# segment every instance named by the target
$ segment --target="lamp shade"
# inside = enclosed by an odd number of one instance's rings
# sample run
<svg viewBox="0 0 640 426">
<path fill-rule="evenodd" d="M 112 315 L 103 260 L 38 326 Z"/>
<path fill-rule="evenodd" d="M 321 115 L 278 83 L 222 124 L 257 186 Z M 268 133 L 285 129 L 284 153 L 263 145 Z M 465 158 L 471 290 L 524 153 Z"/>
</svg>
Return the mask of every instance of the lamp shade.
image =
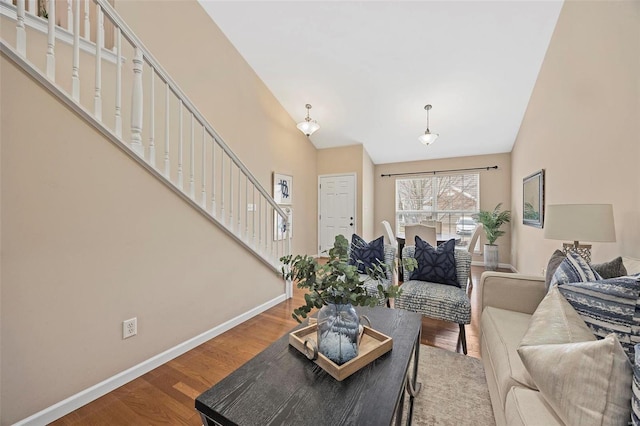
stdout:
<svg viewBox="0 0 640 426">
<path fill-rule="evenodd" d="M 616 242 L 612 204 L 558 204 L 556 205 L 548 205 L 545 212 L 545 218 L 544 237 L 548 239 L 571 241 L 600 242 Z"/>
</svg>

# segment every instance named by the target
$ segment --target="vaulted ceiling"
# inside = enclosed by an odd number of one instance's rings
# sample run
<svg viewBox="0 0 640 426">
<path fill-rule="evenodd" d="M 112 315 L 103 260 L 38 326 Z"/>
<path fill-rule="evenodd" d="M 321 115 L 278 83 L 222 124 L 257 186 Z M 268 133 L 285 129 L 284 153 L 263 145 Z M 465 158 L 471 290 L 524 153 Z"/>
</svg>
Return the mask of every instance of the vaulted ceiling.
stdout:
<svg viewBox="0 0 640 426">
<path fill-rule="evenodd" d="M 296 122 L 302 121 L 306 114 L 305 104 L 312 104 L 311 115 L 322 127 L 309 138 L 318 149 L 362 143 L 376 164 L 507 152 L 511 151 L 562 6 L 562 1 L 214 1 L 199 0 L 204 8 Z M 441 135 L 431 146 L 424 146 L 416 140 L 426 129 L 425 104 L 431 104 L 430 131 Z"/>
</svg>

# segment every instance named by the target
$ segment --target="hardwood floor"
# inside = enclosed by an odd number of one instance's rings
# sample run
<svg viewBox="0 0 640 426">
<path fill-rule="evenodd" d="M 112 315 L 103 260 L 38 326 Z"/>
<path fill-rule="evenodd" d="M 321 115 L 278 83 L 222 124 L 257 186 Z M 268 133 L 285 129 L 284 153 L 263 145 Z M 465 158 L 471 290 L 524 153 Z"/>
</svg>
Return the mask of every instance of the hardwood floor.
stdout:
<svg viewBox="0 0 640 426">
<path fill-rule="evenodd" d="M 292 299 L 287 300 L 244 323 L 203 344 L 54 422 L 53 425 L 134 425 L 145 424 L 202 425 L 201 419 L 194 407 L 194 399 L 200 394 L 232 372 L 286 333 L 297 324 L 291 316 L 293 309 L 304 303 L 303 292 L 296 288 Z M 459 330 L 459 325 L 423 318 L 421 343 L 455 351 Z M 479 315 L 477 285 L 484 268 L 473 266 L 472 271 L 474 286 L 470 293 L 472 308 L 472 323 L 466 327 L 468 355 L 480 358 L 478 323 Z"/>
</svg>

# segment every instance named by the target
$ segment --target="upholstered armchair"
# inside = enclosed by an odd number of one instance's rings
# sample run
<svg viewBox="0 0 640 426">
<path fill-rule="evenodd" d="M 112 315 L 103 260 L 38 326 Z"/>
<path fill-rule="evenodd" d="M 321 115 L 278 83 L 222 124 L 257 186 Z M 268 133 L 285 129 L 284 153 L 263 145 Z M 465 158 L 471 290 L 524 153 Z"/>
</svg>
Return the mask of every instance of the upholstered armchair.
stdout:
<svg viewBox="0 0 640 426">
<path fill-rule="evenodd" d="M 386 278 L 380 280 L 380 281 L 373 279 L 366 274 L 360 274 L 361 281 L 364 281 L 364 285 L 369 295 L 378 296 L 379 300 L 378 305 L 388 305 L 388 301 L 385 297 L 380 298 L 377 287 L 380 283 L 386 291 L 394 281 L 395 267 L 394 269 L 396 254 L 396 249 L 393 245 L 385 244 L 384 247 L 384 261 L 386 272 Z"/>
<path fill-rule="evenodd" d="M 395 299 L 395 307 L 419 313 L 427 317 L 457 323 L 460 329 L 458 344 L 462 344 L 463 353 L 467 355 L 466 339 L 464 325 L 471 323 L 471 304 L 466 291 L 467 282 L 470 272 L 472 255 L 467 251 L 454 249 L 456 277 L 459 286 L 422 281 L 410 279 L 413 273 L 404 268 L 405 281 L 401 286 L 402 294 Z M 402 258 L 415 258 L 415 246 L 411 245 L 403 247 Z"/>
</svg>

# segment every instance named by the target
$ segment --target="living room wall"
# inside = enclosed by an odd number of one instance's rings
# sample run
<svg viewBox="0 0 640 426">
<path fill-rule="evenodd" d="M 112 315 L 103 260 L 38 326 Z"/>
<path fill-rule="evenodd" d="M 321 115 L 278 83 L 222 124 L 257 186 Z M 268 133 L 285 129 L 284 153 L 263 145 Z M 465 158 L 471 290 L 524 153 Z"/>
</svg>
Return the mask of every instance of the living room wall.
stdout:
<svg viewBox="0 0 640 426">
<path fill-rule="evenodd" d="M 493 210 L 496 205 L 501 202 L 505 208 L 511 204 L 511 159 L 511 155 L 507 154 L 499 154 L 441 159 L 375 165 L 375 236 L 383 235 L 385 231 L 380 221 L 385 220 L 390 222 L 395 234 L 395 177 L 381 177 L 381 174 L 406 173 L 425 171 L 446 170 L 493 166 L 497 164 L 498 170 L 480 171 L 480 208 L 484 210 Z M 499 246 L 499 262 L 508 266 L 510 251 L 510 235 L 508 225 L 501 228 L 508 232 L 496 241 Z M 473 260 L 481 262 L 483 261 L 481 256 L 475 256 Z M 485 243 L 484 238 L 480 243 Z"/>
<path fill-rule="evenodd" d="M 365 198 L 363 188 L 363 156 L 365 152 L 362 145 L 350 145 L 341 147 L 321 149 L 317 150 L 317 170 L 318 176 L 336 174 L 344 174 L 355 173 L 356 177 L 356 223 L 355 232 L 359 235 L 363 235 L 363 227 L 364 223 L 363 208 Z M 368 237 L 364 236 L 365 240 Z"/>
<path fill-rule="evenodd" d="M 63 400 L 220 324 L 285 294 L 283 280 L 234 242 L 232 238 L 203 217 L 34 82 L 2 56 L 1 182 L 2 186 L 1 235 L 0 366 L 1 424 L 10 424 Z M 294 175 L 294 223 L 301 223 L 294 233 L 293 249 L 297 252 L 313 252 L 317 238 L 316 219 L 317 201 L 316 149 L 296 128 L 291 118 L 196 2 L 153 2 L 153 19 L 149 19 L 149 2 L 119 2 L 120 11 L 131 26 L 266 189 L 270 188 L 273 171 Z M 122 319 L 138 317 L 138 336 L 124 341 L 121 337 Z"/>
<path fill-rule="evenodd" d="M 128 24 L 235 153 L 266 189 L 270 189 L 273 172 L 293 175 L 293 224 L 300 224 L 293 233 L 293 252 L 298 253 L 315 253 L 317 244 L 317 195 L 316 148 L 296 127 L 295 122 L 196 0 L 147 2 L 115 0 L 115 8 Z"/>
<path fill-rule="evenodd" d="M 566 1 L 564 5 L 534 89 L 512 153 L 511 208 L 513 212 L 511 262 L 520 272 L 540 275 L 553 251 L 562 246 L 562 241 L 544 239 L 543 230 L 522 225 L 522 178 L 542 168 L 546 173 L 545 204 L 582 203 L 613 203 L 616 237 L 616 243 L 593 243 L 592 258 L 594 262 L 607 261 L 620 254 L 640 259 L 640 179 L 637 174 L 640 158 L 640 1 Z"/>
</svg>

